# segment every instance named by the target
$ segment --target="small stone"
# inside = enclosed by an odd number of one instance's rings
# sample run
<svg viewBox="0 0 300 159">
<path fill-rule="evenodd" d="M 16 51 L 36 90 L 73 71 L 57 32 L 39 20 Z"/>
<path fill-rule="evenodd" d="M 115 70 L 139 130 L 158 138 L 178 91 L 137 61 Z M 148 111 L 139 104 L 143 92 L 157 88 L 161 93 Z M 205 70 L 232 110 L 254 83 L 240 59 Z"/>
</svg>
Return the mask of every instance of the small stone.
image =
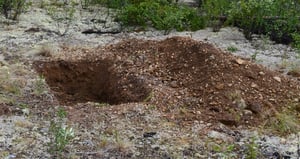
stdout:
<svg viewBox="0 0 300 159">
<path fill-rule="evenodd" d="M 259 72 L 259 75 L 265 75 L 265 73 L 263 72 Z"/>
<path fill-rule="evenodd" d="M 254 83 L 251 83 L 251 87 L 254 88 L 258 88 L 258 85 Z"/>
<path fill-rule="evenodd" d="M 243 110 L 243 114 L 246 115 L 252 115 L 252 111 L 248 110 Z"/>
<path fill-rule="evenodd" d="M 117 55 L 116 58 L 119 62 L 120 61 L 123 59 L 121 57 Z"/>
<path fill-rule="evenodd" d="M 276 76 L 272 78 L 278 82 L 281 82 L 281 78 L 277 76 Z"/>
<path fill-rule="evenodd" d="M 24 108 L 23 110 L 22 108 L 22 112 L 23 114 L 28 116 L 30 113 L 29 109 L 28 108 Z"/>
<path fill-rule="evenodd" d="M 215 59 L 214 55 L 212 55 L 209 57 L 210 60 L 214 60 Z"/>
<path fill-rule="evenodd" d="M 193 155 L 198 158 L 204 158 L 205 156 L 200 155 L 202 154 L 196 153 Z"/>
<path fill-rule="evenodd" d="M 218 84 L 214 87 L 216 87 L 216 89 L 220 90 L 224 89 L 224 84 L 222 83 L 220 84 Z"/>
<path fill-rule="evenodd" d="M 245 60 L 240 59 L 236 59 L 235 62 L 240 65 L 243 65 L 245 62 Z"/>
</svg>

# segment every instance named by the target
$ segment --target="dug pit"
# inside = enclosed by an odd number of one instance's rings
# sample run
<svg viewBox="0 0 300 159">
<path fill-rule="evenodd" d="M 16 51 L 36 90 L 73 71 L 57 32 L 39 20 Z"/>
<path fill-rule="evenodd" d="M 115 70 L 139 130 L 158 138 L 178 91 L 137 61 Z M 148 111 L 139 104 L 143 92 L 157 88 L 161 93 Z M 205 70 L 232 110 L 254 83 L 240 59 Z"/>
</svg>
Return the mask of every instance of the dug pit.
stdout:
<svg viewBox="0 0 300 159">
<path fill-rule="evenodd" d="M 88 61 L 72 61 L 56 60 L 54 61 L 38 61 L 34 62 L 34 66 L 38 73 L 40 73 L 45 79 L 47 83 L 54 92 L 54 93 L 61 104 L 74 104 L 91 101 L 100 103 L 117 104 L 132 102 L 138 102 L 142 101 L 146 98 L 149 93 L 149 90 L 146 86 L 144 82 L 138 79 L 138 77 L 130 76 L 123 77 L 119 75 L 113 68 L 113 64 L 110 60 Z"/>
</svg>

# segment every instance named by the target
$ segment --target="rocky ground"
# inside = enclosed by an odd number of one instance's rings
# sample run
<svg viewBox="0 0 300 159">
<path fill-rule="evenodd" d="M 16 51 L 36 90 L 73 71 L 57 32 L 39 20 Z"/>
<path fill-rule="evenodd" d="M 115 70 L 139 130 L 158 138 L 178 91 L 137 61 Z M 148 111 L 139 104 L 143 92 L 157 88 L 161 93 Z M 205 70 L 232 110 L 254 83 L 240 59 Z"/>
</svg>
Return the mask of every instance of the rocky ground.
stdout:
<svg viewBox="0 0 300 159">
<path fill-rule="evenodd" d="M 0 158 L 245 158 L 251 156 L 257 158 L 299 158 L 300 154 L 299 143 L 299 81 L 297 53 L 288 46 L 273 43 L 264 37 L 255 36 L 253 41 L 247 41 L 237 28 L 223 28 L 218 32 L 212 32 L 210 28 L 193 32 L 172 32 L 167 35 L 159 31 L 125 31 L 106 14 L 107 8 L 96 8 L 92 11 L 84 10 L 76 11 L 72 20 L 60 20 L 56 17 L 64 16 L 66 11 L 57 9 L 55 14 L 47 6 L 42 8 L 38 2 L 21 15 L 17 23 L 2 18 L 0 28 L 1 93 L 0 100 Z M 51 130 L 53 123 L 59 126 L 74 129 L 74 136 L 61 152 L 51 150 L 59 135 Z M 61 119 L 59 113 L 67 112 L 66 118 Z"/>
</svg>

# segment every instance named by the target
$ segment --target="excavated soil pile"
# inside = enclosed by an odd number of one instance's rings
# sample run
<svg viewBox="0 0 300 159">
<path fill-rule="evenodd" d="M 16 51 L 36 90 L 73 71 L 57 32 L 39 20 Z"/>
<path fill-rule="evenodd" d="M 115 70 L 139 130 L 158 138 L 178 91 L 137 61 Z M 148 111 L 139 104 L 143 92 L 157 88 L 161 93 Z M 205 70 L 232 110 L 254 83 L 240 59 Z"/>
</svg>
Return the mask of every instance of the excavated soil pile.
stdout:
<svg viewBox="0 0 300 159">
<path fill-rule="evenodd" d="M 62 103 L 75 103 L 88 101 L 105 102 L 112 104 L 117 104 L 131 102 L 146 102 L 155 106 L 164 113 L 169 120 L 175 120 L 179 123 L 188 123 L 195 120 L 199 120 L 211 122 L 221 122 L 227 125 L 236 126 L 241 124 L 252 125 L 260 124 L 264 120 L 277 111 L 279 111 L 288 104 L 298 100 L 300 93 L 298 82 L 283 76 L 279 73 L 268 70 L 260 65 L 255 64 L 246 59 L 239 58 L 215 48 L 209 44 L 182 37 L 173 37 L 162 41 L 157 41 L 134 39 L 126 40 L 116 44 L 91 50 L 70 48 L 64 48 L 64 58 L 35 62 L 36 70 L 44 75 L 51 88 L 55 91 L 58 98 Z"/>
</svg>

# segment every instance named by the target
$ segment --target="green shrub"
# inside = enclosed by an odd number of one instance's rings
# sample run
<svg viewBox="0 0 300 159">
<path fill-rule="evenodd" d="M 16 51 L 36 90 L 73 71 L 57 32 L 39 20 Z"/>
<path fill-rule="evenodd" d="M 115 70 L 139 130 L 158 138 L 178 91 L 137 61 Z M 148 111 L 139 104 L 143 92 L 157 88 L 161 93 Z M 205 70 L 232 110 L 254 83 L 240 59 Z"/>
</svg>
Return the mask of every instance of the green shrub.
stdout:
<svg viewBox="0 0 300 159">
<path fill-rule="evenodd" d="M 205 26 L 204 19 L 198 15 L 197 10 L 183 6 L 179 6 L 174 4 L 170 4 L 166 1 L 147 1 L 128 5 L 119 13 L 119 18 L 123 25 L 128 26 L 145 26 L 143 27 L 151 26 L 159 30 L 166 30 L 168 31 L 174 29 L 178 31 L 189 30 L 197 30 Z"/>
<path fill-rule="evenodd" d="M 1 14 L 3 14 L 7 19 L 11 19 L 16 20 L 18 17 L 23 11 L 25 7 L 25 0 L 0 0 L 0 10 Z"/>
<path fill-rule="evenodd" d="M 296 51 L 300 52 L 300 33 L 294 33 L 292 34 L 293 40 L 293 46 L 298 50 Z"/>
<path fill-rule="evenodd" d="M 252 33 L 259 34 L 264 34 L 270 36 L 271 40 L 281 43 L 290 44 L 293 40 L 292 33 L 299 32 L 300 2 L 295 0 L 286 0 L 282 1 L 268 0 L 206 0 L 202 6 L 202 10 L 205 15 L 211 20 L 219 20 L 220 16 L 223 16 L 226 21 L 225 24 L 229 25 L 233 25 L 242 28 L 247 38 L 251 38 Z M 213 22 L 212 25 L 216 25 Z"/>
<path fill-rule="evenodd" d="M 291 33 L 296 31 L 297 27 L 296 27 L 299 23 L 295 15 L 299 14 L 294 13 L 294 9 L 290 8 L 295 4 L 290 0 L 283 1 L 253 0 L 248 1 L 241 1 L 239 8 L 232 8 L 229 20 L 245 30 L 245 32 L 248 36 L 253 33 L 264 34 L 269 35 L 271 39 L 275 41 L 280 43 L 284 43 L 288 44 L 288 43 L 292 42 Z"/>
</svg>

